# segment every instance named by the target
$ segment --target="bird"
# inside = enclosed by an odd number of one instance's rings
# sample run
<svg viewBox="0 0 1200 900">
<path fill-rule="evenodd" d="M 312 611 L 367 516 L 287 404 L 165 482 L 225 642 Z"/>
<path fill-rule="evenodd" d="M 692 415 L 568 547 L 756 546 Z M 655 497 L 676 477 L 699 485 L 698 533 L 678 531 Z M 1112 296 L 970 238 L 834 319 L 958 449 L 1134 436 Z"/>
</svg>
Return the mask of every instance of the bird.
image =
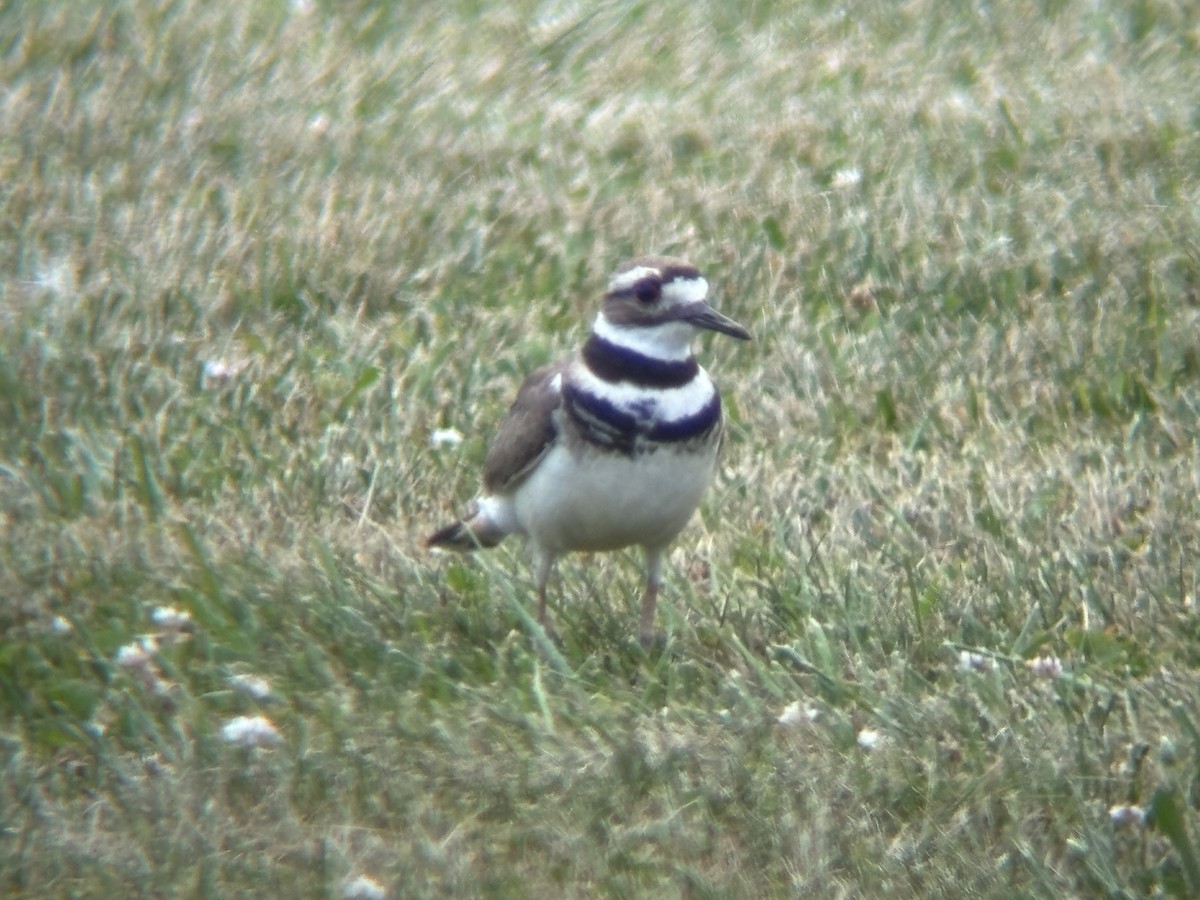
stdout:
<svg viewBox="0 0 1200 900">
<path fill-rule="evenodd" d="M 524 380 L 488 451 L 483 468 L 483 489 L 467 516 L 434 532 L 425 542 L 428 547 L 464 551 L 493 547 L 510 534 L 525 535 L 532 550 L 536 579 L 538 624 L 546 628 L 546 588 L 557 558 L 571 551 L 602 552 L 640 545 L 645 557 L 645 584 L 641 602 L 638 637 L 642 646 L 651 647 L 665 553 L 694 513 L 713 478 L 722 441 L 722 411 L 719 390 L 692 353 L 693 339 L 706 330 L 748 342 L 751 332 L 707 303 L 708 283 L 697 268 L 682 258 L 648 255 L 621 265 L 610 279 L 588 338 L 579 351 L 536 370 Z"/>
</svg>

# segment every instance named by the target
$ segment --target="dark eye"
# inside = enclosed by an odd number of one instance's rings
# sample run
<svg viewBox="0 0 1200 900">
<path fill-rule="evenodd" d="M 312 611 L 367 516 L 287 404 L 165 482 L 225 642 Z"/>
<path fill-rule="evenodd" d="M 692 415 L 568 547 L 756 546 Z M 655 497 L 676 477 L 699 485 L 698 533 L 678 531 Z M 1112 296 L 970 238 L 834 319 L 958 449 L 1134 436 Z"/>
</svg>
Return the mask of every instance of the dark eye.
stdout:
<svg viewBox="0 0 1200 900">
<path fill-rule="evenodd" d="M 661 282 L 653 278 L 648 278 L 640 281 L 634 286 L 634 294 L 640 302 L 648 304 L 657 300 L 661 294 Z"/>
</svg>

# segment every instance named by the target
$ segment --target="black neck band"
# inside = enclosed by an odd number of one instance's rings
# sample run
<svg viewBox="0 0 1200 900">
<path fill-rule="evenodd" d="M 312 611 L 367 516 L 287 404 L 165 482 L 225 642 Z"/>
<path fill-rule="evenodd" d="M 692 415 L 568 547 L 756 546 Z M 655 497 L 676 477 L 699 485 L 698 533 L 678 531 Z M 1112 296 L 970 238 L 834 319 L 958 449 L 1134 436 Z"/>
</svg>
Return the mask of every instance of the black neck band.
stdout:
<svg viewBox="0 0 1200 900">
<path fill-rule="evenodd" d="M 669 388 L 681 387 L 689 383 L 700 369 L 694 357 L 681 361 L 656 359 L 613 343 L 593 334 L 584 346 L 583 358 L 590 371 L 597 377 L 606 382 L 630 382 L 642 387 Z"/>
</svg>

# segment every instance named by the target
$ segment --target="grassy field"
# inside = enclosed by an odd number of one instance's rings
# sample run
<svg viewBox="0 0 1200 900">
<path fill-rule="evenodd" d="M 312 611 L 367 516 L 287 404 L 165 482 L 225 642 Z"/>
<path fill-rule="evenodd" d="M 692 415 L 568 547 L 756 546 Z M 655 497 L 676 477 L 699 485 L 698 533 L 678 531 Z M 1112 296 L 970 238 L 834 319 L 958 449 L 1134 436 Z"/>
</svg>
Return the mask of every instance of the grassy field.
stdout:
<svg viewBox="0 0 1200 900">
<path fill-rule="evenodd" d="M 1200 26 L 1183 0 L 845 3 L 377 4 L 361 0 L 250 0 L 240 3 L 54 0 L 0 5 L 0 885 L 4 896 L 1192 897 L 1200 893 L 1200 136 Z M 646 655 L 635 640 L 640 565 L 634 553 L 564 560 L 553 586 L 557 647 L 531 626 L 532 574 L 519 542 L 467 559 L 429 556 L 420 539 L 470 502 L 487 442 L 523 373 L 580 343 L 610 270 L 647 251 L 686 255 L 709 275 L 717 306 L 754 330 L 755 344 L 704 339 L 700 356 L 721 382 L 730 422 L 722 475 L 673 553 L 659 611 L 666 644 Z"/>
</svg>

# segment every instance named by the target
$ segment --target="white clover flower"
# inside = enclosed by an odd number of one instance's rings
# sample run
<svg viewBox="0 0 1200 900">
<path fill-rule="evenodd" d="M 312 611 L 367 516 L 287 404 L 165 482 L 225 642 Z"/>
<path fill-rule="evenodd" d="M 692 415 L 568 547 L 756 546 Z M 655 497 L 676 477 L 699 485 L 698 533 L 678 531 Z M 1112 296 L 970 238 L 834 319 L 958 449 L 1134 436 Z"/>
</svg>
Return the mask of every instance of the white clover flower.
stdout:
<svg viewBox="0 0 1200 900">
<path fill-rule="evenodd" d="M 976 653 L 962 649 L 959 654 L 958 669 L 962 671 L 976 671 L 981 672 L 994 670 L 995 666 L 995 661 L 990 657 L 983 654 Z"/>
<path fill-rule="evenodd" d="M 1140 807 L 1129 805 L 1114 805 L 1108 810 L 1111 823 L 1117 827 L 1140 826 L 1145 824 L 1146 816 L 1146 811 Z"/>
<path fill-rule="evenodd" d="M 73 631 L 73 626 L 71 622 L 63 616 L 59 615 L 52 620 L 50 627 L 53 633 L 60 635 L 67 635 Z"/>
<path fill-rule="evenodd" d="M 143 671 L 148 670 L 153 663 L 158 648 L 154 636 L 144 635 L 136 640 L 119 648 L 115 658 L 116 664 L 123 667 Z"/>
<path fill-rule="evenodd" d="M 183 117 L 181 121 L 181 125 L 184 131 L 189 133 L 197 131 L 204 123 L 204 118 L 199 110 L 191 109 Z"/>
<path fill-rule="evenodd" d="M 190 629 L 192 622 L 192 617 L 190 612 L 167 606 L 159 606 L 151 613 L 151 619 L 155 625 L 168 630 L 181 631 Z"/>
<path fill-rule="evenodd" d="M 74 293 L 76 285 L 76 275 L 73 262 L 68 258 L 49 261 L 37 267 L 33 284 L 42 291 L 58 296 L 67 296 Z"/>
<path fill-rule="evenodd" d="M 361 875 L 345 884 L 342 890 L 342 897 L 348 900 L 382 900 L 386 895 L 385 889 L 374 879 L 365 875 Z"/>
<path fill-rule="evenodd" d="M 832 177 L 832 186 L 837 189 L 843 189 L 853 187 L 859 184 L 862 179 L 862 174 L 860 169 L 852 167 L 837 170 Z"/>
<path fill-rule="evenodd" d="M 328 133 L 331 126 L 331 122 L 328 116 L 322 112 L 318 112 L 311 117 L 307 124 L 308 130 L 317 137 L 321 137 Z"/>
<path fill-rule="evenodd" d="M 857 735 L 857 743 L 860 749 L 869 752 L 879 747 L 885 740 L 884 736 L 880 731 L 870 728 L 862 728 Z"/>
<path fill-rule="evenodd" d="M 203 363 L 202 374 L 202 383 L 205 388 L 209 389 L 230 380 L 240 373 L 243 367 L 241 364 L 229 363 L 223 360 L 208 360 Z"/>
<path fill-rule="evenodd" d="M 776 720 L 777 724 L 787 727 L 798 727 L 803 724 L 815 721 L 819 714 L 819 710 L 814 707 L 804 707 L 801 701 L 793 701 L 784 708 Z"/>
<path fill-rule="evenodd" d="M 221 736 L 225 741 L 247 747 L 259 747 L 275 745 L 282 741 L 282 737 L 272 722 L 264 716 L 238 716 L 228 721 L 221 729 Z"/>
<path fill-rule="evenodd" d="M 822 67 L 828 75 L 836 75 L 841 71 L 844 66 L 846 61 L 844 55 L 838 51 L 830 51 L 823 56 Z"/>
<path fill-rule="evenodd" d="M 451 428 L 446 429 L 435 429 L 431 432 L 429 441 L 432 448 L 451 447 L 461 444 L 464 439 L 462 434 L 458 430 Z"/>
<path fill-rule="evenodd" d="M 229 678 L 229 683 L 234 687 L 244 692 L 256 700 L 264 700 L 272 696 L 272 690 L 269 682 L 263 677 L 250 674 L 235 674 Z"/>
<path fill-rule="evenodd" d="M 1040 656 L 1025 663 L 1034 676 L 1041 679 L 1052 680 L 1062 675 L 1064 670 L 1061 660 L 1054 656 Z"/>
</svg>

